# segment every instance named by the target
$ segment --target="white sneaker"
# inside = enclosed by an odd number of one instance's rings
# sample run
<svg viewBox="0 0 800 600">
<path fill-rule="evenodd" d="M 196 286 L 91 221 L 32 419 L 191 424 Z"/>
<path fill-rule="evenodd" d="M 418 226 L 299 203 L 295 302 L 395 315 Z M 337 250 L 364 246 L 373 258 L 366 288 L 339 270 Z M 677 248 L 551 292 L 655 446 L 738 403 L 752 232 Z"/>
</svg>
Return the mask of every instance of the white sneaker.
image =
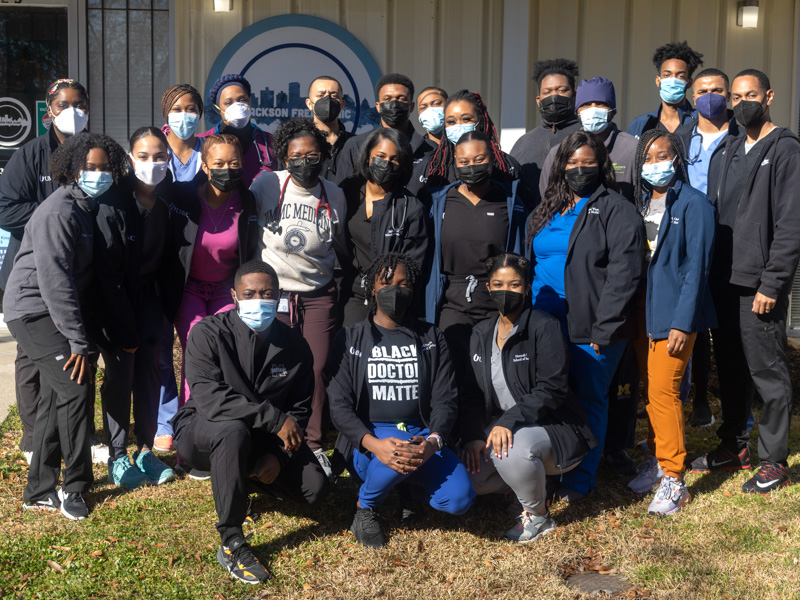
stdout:
<svg viewBox="0 0 800 600">
<path fill-rule="evenodd" d="M 325 453 L 324 449 L 318 449 L 314 451 L 314 453 L 320 465 L 326 476 L 326 477 L 331 478 L 333 474 L 332 471 L 332 466 L 329 459 Z"/>
<path fill-rule="evenodd" d="M 23 454 L 28 465 L 31 465 L 33 453 L 32 451 L 23 451 Z"/>
<path fill-rule="evenodd" d="M 664 473 L 657 460 L 653 455 L 648 460 L 640 464 L 638 468 L 639 472 L 636 478 L 635 478 L 628 483 L 628 487 L 635 493 L 643 494 L 650 491 L 659 484 L 664 476 Z"/>
<path fill-rule="evenodd" d="M 96 464 L 103 464 L 107 466 L 110 455 L 108 446 L 104 444 L 100 443 L 95 445 L 91 446 L 92 462 Z"/>
<path fill-rule="evenodd" d="M 662 480 L 658 490 L 648 509 L 649 514 L 660 515 L 667 515 L 675 513 L 691 501 L 691 496 L 684 481 L 666 475 Z"/>
</svg>

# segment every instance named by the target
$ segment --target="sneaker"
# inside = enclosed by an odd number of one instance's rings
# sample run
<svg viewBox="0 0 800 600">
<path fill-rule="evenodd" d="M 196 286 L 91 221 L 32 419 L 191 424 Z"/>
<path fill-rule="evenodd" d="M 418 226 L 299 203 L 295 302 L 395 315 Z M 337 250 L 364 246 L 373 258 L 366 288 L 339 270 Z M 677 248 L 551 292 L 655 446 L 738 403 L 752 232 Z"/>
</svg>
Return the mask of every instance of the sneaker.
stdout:
<svg viewBox="0 0 800 600">
<path fill-rule="evenodd" d="M 88 508 L 81 492 L 65 492 L 59 487 L 58 494 L 58 498 L 60 502 L 60 512 L 66 517 L 72 520 L 82 520 L 88 517 Z"/>
<path fill-rule="evenodd" d="M 691 472 L 696 473 L 708 473 L 714 471 L 731 471 L 746 470 L 751 468 L 749 448 L 745 448 L 737 454 L 721 445 L 715 449 L 704 455 L 697 458 L 691 463 L 690 468 Z"/>
<path fill-rule="evenodd" d="M 370 508 L 357 508 L 350 530 L 361 544 L 367 547 L 374 548 L 380 548 L 385 545 L 386 541 L 380 525 L 378 514 Z"/>
<path fill-rule="evenodd" d="M 605 455 L 606 463 L 613 469 L 617 476 L 622 477 L 626 477 L 635 476 L 637 473 L 637 466 L 624 449 L 614 451 L 610 452 Z"/>
<path fill-rule="evenodd" d="M 705 428 L 713 426 L 715 419 L 708 404 L 708 402 L 696 401 L 693 406 L 693 411 L 690 418 L 690 425 L 699 428 Z"/>
<path fill-rule="evenodd" d="M 91 446 L 91 450 L 92 462 L 96 464 L 107 464 L 109 460 L 110 456 L 109 450 L 108 446 L 104 444 L 99 443 Z"/>
<path fill-rule="evenodd" d="M 28 465 L 32 465 L 31 464 L 33 453 L 32 451 L 23 451 L 23 454 Z"/>
<path fill-rule="evenodd" d="M 746 493 L 757 493 L 765 495 L 772 491 L 787 485 L 790 483 L 788 468 L 780 463 L 764 460 L 762 460 L 756 473 L 753 477 L 743 484 L 742 491 Z"/>
<path fill-rule="evenodd" d="M 246 583 L 253 584 L 263 583 L 271 579 L 272 575 L 260 562 L 253 553 L 247 541 L 252 534 L 244 538 L 236 538 L 230 542 L 230 546 L 221 545 L 217 554 L 217 560 L 234 578 Z"/>
<path fill-rule="evenodd" d="M 657 460 L 653 455 L 650 458 L 639 465 L 638 470 L 638 475 L 632 480 L 628 484 L 629 489 L 636 493 L 641 494 L 647 493 L 659 484 L 664 476 L 664 473 Z"/>
<path fill-rule="evenodd" d="M 174 480 L 176 477 L 174 470 L 157 458 L 153 452 L 149 450 L 140 451 L 133 455 L 134 463 L 139 470 L 146 475 L 149 480 L 156 485 L 159 485 Z"/>
<path fill-rule="evenodd" d="M 314 455 L 315 455 L 320 465 L 326 476 L 326 477 L 331 478 L 333 475 L 332 466 L 329 459 L 324 450 L 320 448 L 314 451 Z"/>
<path fill-rule="evenodd" d="M 542 536 L 552 532 L 555 528 L 555 523 L 550 517 L 549 512 L 542 516 L 533 515 L 526 512 L 519 515 L 517 524 L 505 533 L 505 537 L 510 540 L 515 542 L 522 543 L 534 542 Z"/>
<path fill-rule="evenodd" d="M 153 451 L 160 453 L 169 453 L 173 451 L 173 435 L 162 435 L 154 437 Z"/>
<path fill-rule="evenodd" d="M 108 459 L 108 477 L 109 481 L 120 487 L 133 490 L 151 483 L 150 479 L 141 471 L 131 463 L 130 459 L 126 454 L 116 459 Z"/>
<path fill-rule="evenodd" d="M 675 513 L 691 501 L 691 496 L 684 481 L 675 478 L 670 476 L 664 476 L 654 498 L 651 502 L 648 508 L 648 513 L 655 515 L 667 515 Z"/>
<path fill-rule="evenodd" d="M 27 504 L 24 500 L 22 505 L 24 510 L 41 510 L 54 511 L 59 510 L 61 506 L 61 502 L 57 493 L 55 492 L 49 492 L 44 498 L 28 503 Z"/>
<path fill-rule="evenodd" d="M 199 469 L 191 468 L 188 473 L 188 478 L 198 481 L 203 481 L 210 480 L 211 476 L 211 471 L 204 471 Z"/>
</svg>

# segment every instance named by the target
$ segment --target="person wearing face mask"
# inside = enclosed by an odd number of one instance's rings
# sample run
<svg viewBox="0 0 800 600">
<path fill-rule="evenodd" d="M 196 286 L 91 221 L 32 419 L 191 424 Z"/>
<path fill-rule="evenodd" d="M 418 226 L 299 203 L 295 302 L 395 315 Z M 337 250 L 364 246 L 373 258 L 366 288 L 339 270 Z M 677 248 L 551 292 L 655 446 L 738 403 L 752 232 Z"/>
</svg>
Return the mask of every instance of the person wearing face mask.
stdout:
<svg viewBox="0 0 800 600">
<path fill-rule="evenodd" d="M 342 189 L 320 176 L 323 163 L 330 150 L 324 135 L 310 119 L 294 119 L 281 125 L 273 137 L 275 155 L 288 169 L 260 176 L 251 188 L 257 202 L 257 219 L 261 234 L 259 246 L 253 255 L 272 265 L 281 279 L 281 302 L 278 308 L 278 319 L 300 332 L 309 345 L 314 356 L 314 374 L 316 381 L 311 414 L 306 432 L 306 441 L 317 456 L 326 473 L 330 474 L 330 464 L 322 446 L 327 425 L 325 388 L 321 376 L 338 321 L 337 292 L 334 276 L 337 248 L 342 248 L 346 218 L 346 204 Z"/>
<path fill-rule="evenodd" d="M 165 123 L 161 130 L 165 135 L 169 145 L 170 152 L 168 164 L 174 181 L 192 181 L 201 170 L 201 152 L 204 138 L 196 135 L 203 113 L 203 104 L 201 95 L 195 88 L 187 84 L 177 84 L 163 93 L 161 107 Z"/>
<path fill-rule="evenodd" d="M 441 144 L 444 137 L 442 134 L 444 129 L 444 106 L 448 99 L 448 95 L 446 91 L 441 88 L 435 87 L 426 87 L 418 94 L 417 101 L 418 118 L 426 132 L 425 137 L 437 145 Z"/>
<path fill-rule="evenodd" d="M 680 43 L 676 42 L 666 44 L 656 49 L 653 56 L 653 63 L 657 71 L 655 82 L 661 98 L 661 103 L 656 110 L 636 117 L 628 126 L 628 133 L 638 138 L 648 129 L 659 128 L 669 132 L 674 132 L 681 126 L 691 121 L 695 116 L 695 112 L 685 96 L 687 90 L 692 84 L 692 77 L 697 67 L 703 64 L 702 55 L 694 50 L 685 41 Z"/>
<path fill-rule="evenodd" d="M 162 291 L 169 286 L 169 206 L 173 195 L 167 177 L 169 166 L 169 146 L 163 133 L 155 127 L 141 127 L 131 136 L 129 160 L 134 172 L 120 184 L 118 193 L 99 205 L 96 219 L 95 260 L 99 298 L 97 317 L 99 331 L 95 338 L 104 359 L 105 371 L 101 392 L 110 456 L 108 463 L 109 482 L 131 490 L 149 484 L 162 484 L 175 478 L 175 472 L 155 456 L 152 450 L 157 429 L 161 380 L 159 363 L 165 318 Z M 137 447 L 132 462 L 127 453 L 131 414 L 131 396 L 133 396 L 134 425 Z M 172 356 L 172 336 L 167 341 Z"/>
<path fill-rule="evenodd" d="M 257 251 L 260 232 L 256 215 L 256 204 L 253 195 L 243 184 L 242 152 L 237 138 L 228 134 L 215 134 L 207 137 L 204 143 L 201 156 L 204 179 L 175 184 L 170 210 L 170 237 L 176 250 L 171 256 L 171 266 L 164 303 L 166 317 L 173 322 L 181 345 L 184 352 L 191 329 L 205 317 L 227 311 L 234 307 L 229 294 L 236 269 L 251 258 Z M 190 389 L 182 366 L 179 407 L 188 399 Z M 189 476 L 194 479 L 208 479 L 208 473 L 190 471 Z"/>
<path fill-rule="evenodd" d="M 324 160 L 321 175 L 329 181 L 333 181 L 336 175 L 339 156 L 347 140 L 355 135 L 351 132 L 346 130 L 344 125 L 338 117 L 345 106 L 345 101 L 342 87 L 338 80 L 329 76 L 319 76 L 310 83 L 306 105 L 312 113 L 315 126 L 324 133 L 327 141 L 330 146 L 330 156 Z"/>
<path fill-rule="evenodd" d="M 525 195 L 529 197 L 531 210 L 537 206 L 541 198 L 538 189 L 542 165 L 551 149 L 555 147 L 569 134 L 581 128 L 581 121 L 576 117 L 574 99 L 578 74 L 578 66 L 574 61 L 566 59 L 550 59 L 536 62 L 533 68 L 533 79 L 537 82 L 539 93 L 536 99 L 541 115 L 541 124 L 520 137 L 511 149 L 510 154 L 519 162 L 526 187 Z"/>
<path fill-rule="evenodd" d="M 431 231 L 428 209 L 402 185 L 412 168 L 412 150 L 405 136 L 393 129 L 381 128 L 371 132 L 362 146 L 357 175 L 341 183 L 347 202 L 346 242 L 338 257 L 344 273 L 340 289 L 340 305 L 343 309 L 343 324 L 348 325 L 365 319 L 368 314 L 364 275 L 376 257 L 391 252 L 410 255 L 426 272 L 429 262 L 429 238 Z M 420 306 L 414 306 L 416 314 L 420 313 Z"/>
<path fill-rule="evenodd" d="M 57 182 L 52 179 L 49 168 L 51 154 L 67 139 L 85 128 L 88 120 L 88 97 L 84 86 L 72 79 L 59 79 L 47 89 L 46 104 L 53 123 L 46 135 L 38 136 L 18 149 L 11 157 L 0 178 L 0 228 L 9 233 L 9 241 L 0 271 L 0 289 L 5 289 L 17 253 L 20 247 L 26 224 L 37 207 L 58 188 Z M 36 413 L 40 392 L 38 372 L 31 361 L 18 345 L 15 363 L 15 382 L 17 403 L 23 431 L 20 447 L 29 463 L 32 450 Z"/>
<path fill-rule="evenodd" d="M 248 514 L 248 495 L 263 493 L 298 502 L 316 504 L 325 494 L 329 483 L 315 457 L 302 438 L 310 413 L 314 383 L 311 351 L 300 335 L 275 318 L 280 295 L 278 275 L 270 265 L 254 259 L 237 268 L 230 293 L 235 308 L 204 319 L 193 328 L 186 349 L 186 370 L 192 396 L 173 419 L 176 448 L 194 470 L 210 473 L 211 487 L 218 519 L 216 526 L 222 540 L 216 560 L 233 578 L 252 584 L 267 581 L 272 575 L 253 553 L 241 528 Z"/>
<path fill-rule="evenodd" d="M 403 74 L 392 73 L 382 76 L 376 85 L 376 108 L 381 118 L 381 127 L 394 129 L 404 134 L 409 141 L 413 152 L 413 167 L 408 182 L 401 182 L 411 193 L 416 194 L 424 187 L 427 177 L 428 160 L 436 148 L 435 144 L 419 134 L 409 120 L 414 108 L 414 86 L 412 81 Z M 336 175 L 335 182 L 338 185 L 356 173 L 360 148 L 366 139 L 368 132 L 349 139 L 342 150 Z"/>
<path fill-rule="evenodd" d="M 237 74 L 226 74 L 217 79 L 209 91 L 209 101 L 212 112 L 220 117 L 220 122 L 212 129 L 197 136 L 202 138 L 214 134 L 228 134 L 236 137 L 242 150 L 242 181 L 245 188 L 249 188 L 253 181 L 263 172 L 270 172 L 276 170 L 278 166 L 272 153 L 272 136 L 258 127 L 251 119 L 252 113 L 250 103 L 251 86 L 247 78 Z"/>
<path fill-rule="evenodd" d="M 61 186 L 36 209 L 28 222 L 3 298 L 3 314 L 9 330 L 38 371 L 44 393 L 39 401 L 34 432 L 32 460 L 23 499 L 23 508 L 30 510 L 58 510 L 69 519 L 78 520 L 89 516 L 84 496 L 93 482 L 90 441 L 94 399 L 93 374 L 89 359 L 90 342 L 85 319 L 92 310 L 92 285 L 94 281 L 94 215 L 101 197 L 128 175 L 126 153 L 110 137 L 83 132 L 72 136 L 53 152 L 50 162 L 51 176 Z M 56 490 L 62 458 L 64 462 L 62 486 Z"/>
<path fill-rule="evenodd" d="M 709 277 L 715 233 L 715 211 L 707 196 L 689 185 L 682 142 L 676 135 L 654 128 L 644 133 L 638 142 L 636 169 L 641 178 L 636 185 L 636 205 L 644 219 L 648 242 L 647 286 L 640 312 L 637 338 L 634 343 L 646 392 L 646 406 L 649 424 L 648 445 L 652 455 L 640 468 L 637 477 L 627 485 L 632 491 L 642 494 L 659 487 L 648 509 L 649 514 L 667 515 L 679 511 L 692 500 L 684 480 L 686 453 L 681 385 L 698 333 L 717 325 L 709 285 Z"/>
<path fill-rule="evenodd" d="M 456 515 L 464 514 L 472 505 L 475 495 L 467 470 L 447 444 L 451 439 L 458 411 L 458 397 L 448 347 L 441 332 L 435 326 L 415 319 L 408 314 L 414 295 L 414 286 L 422 277 L 419 265 L 407 255 L 392 253 L 378 256 L 366 274 L 366 291 L 371 311 L 366 319 L 345 327 L 338 333 L 326 365 L 326 375 L 333 423 L 340 433 L 336 443 L 335 461 L 342 468 L 346 465 L 351 474 L 361 482 L 354 519 L 350 529 L 358 542 L 367 547 L 381 548 L 386 542 L 376 511 L 395 487 L 402 486 L 437 510 Z"/>
<path fill-rule="evenodd" d="M 462 459 L 470 472 L 477 495 L 503 493 L 510 487 L 516 499 L 511 506 L 517 515 L 517 524 L 505 533 L 505 537 L 516 542 L 531 542 L 554 530 L 555 522 L 550 518 L 546 488 L 546 476 L 558 476 L 577 467 L 588 451 L 597 445 L 580 407 L 568 387 L 568 360 L 566 344 L 558 320 L 530 306 L 529 261 L 517 254 L 501 254 L 486 261 L 487 287 L 498 312 L 476 326 L 472 333 L 470 347 L 474 377 L 460 412 Z"/>
<path fill-rule="evenodd" d="M 790 289 L 800 254 L 800 204 L 797 193 L 800 182 L 800 141 L 790 130 L 774 125 L 769 114 L 775 96 L 768 77 L 761 71 L 747 68 L 733 79 L 731 90 L 734 115 L 745 132 L 737 137 L 727 136 L 721 167 L 715 179 L 709 179 L 709 192 L 719 214 L 710 288 L 720 326 L 712 332 L 719 377 L 722 424 L 716 433 L 721 441 L 719 447 L 691 462 L 692 472 L 733 471 L 751 468 L 747 424 L 755 390 L 764 402 L 758 429 L 759 471 L 741 487 L 744 492 L 765 494 L 790 483 L 787 466 L 789 425 L 792 407 L 792 388 L 786 348 L 786 323 Z"/>
<path fill-rule="evenodd" d="M 532 289 L 533 306 L 558 318 L 569 341 L 570 367 L 569 375 L 570 387 L 576 394 L 599 446 L 589 451 L 580 466 L 563 476 L 558 496 L 574 502 L 581 499 L 595 488 L 596 471 L 601 457 L 608 421 L 609 387 L 628 342 L 635 334 L 634 297 L 644 277 L 644 225 L 633 204 L 619 194 L 607 149 L 597 136 L 582 130 L 569 135 L 560 145 L 544 198 L 527 222 L 528 249 L 534 265 Z"/>
</svg>

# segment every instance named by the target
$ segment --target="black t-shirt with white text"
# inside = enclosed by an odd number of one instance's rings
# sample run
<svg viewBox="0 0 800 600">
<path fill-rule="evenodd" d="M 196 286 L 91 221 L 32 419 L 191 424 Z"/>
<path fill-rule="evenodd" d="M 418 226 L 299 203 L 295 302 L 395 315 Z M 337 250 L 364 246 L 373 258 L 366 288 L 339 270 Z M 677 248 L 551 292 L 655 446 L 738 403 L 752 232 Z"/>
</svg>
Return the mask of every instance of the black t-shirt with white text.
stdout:
<svg viewBox="0 0 800 600">
<path fill-rule="evenodd" d="M 368 418 L 371 423 L 396 423 L 420 419 L 419 402 L 419 362 L 418 349 L 414 338 L 398 330 L 389 330 L 373 324 L 373 330 L 376 342 L 368 359 L 365 390 L 369 407 Z"/>
</svg>

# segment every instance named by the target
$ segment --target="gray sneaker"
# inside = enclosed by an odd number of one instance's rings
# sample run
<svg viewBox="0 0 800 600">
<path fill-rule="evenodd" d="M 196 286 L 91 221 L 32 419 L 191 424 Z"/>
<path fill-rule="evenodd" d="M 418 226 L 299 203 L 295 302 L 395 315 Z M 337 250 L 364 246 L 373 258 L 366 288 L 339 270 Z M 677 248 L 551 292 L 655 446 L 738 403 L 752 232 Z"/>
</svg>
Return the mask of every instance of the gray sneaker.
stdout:
<svg viewBox="0 0 800 600">
<path fill-rule="evenodd" d="M 520 543 L 526 543 L 536 541 L 542 536 L 552 532 L 555 528 L 555 523 L 550 517 L 549 512 L 543 516 L 537 516 L 524 512 L 518 517 L 518 523 L 505 533 L 505 537 L 512 541 Z"/>
<path fill-rule="evenodd" d="M 641 494 L 647 493 L 659 484 L 664 476 L 664 473 L 657 460 L 653 455 L 649 459 L 639 465 L 639 472 L 637 476 L 627 484 L 633 492 Z"/>
<path fill-rule="evenodd" d="M 649 514 L 660 515 L 667 515 L 675 513 L 691 501 L 691 496 L 684 481 L 675 478 L 670 476 L 664 476 L 658 490 L 648 509 Z"/>
</svg>

